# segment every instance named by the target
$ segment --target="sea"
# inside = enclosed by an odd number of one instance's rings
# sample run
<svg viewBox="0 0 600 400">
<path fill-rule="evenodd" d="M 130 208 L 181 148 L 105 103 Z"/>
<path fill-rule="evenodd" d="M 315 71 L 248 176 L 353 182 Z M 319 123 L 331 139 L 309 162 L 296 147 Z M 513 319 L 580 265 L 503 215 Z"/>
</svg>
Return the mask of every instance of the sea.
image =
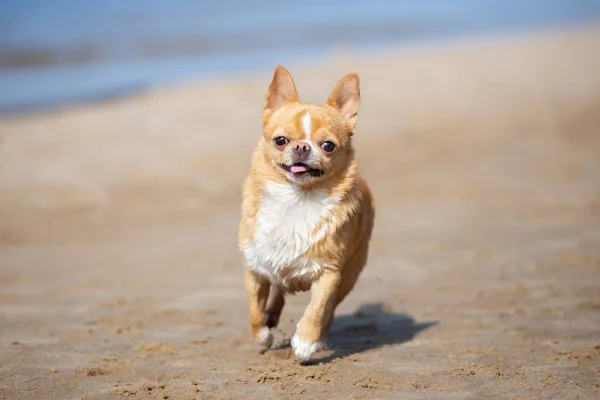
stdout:
<svg viewBox="0 0 600 400">
<path fill-rule="evenodd" d="M 182 0 L 0 0 L 0 114 L 12 114 L 43 110 L 81 102 L 100 100 L 147 90 L 159 86 L 214 79 L 273 69 L 274 65 L 302 61 L 313 62 L 326 58 L 340 48 L 359 53 L 467 38 L 474 38 L 537 29 L 589 24 L 600 21 L 600 0 L 415 0 L 409 1 L 305 0 L 301 1 L 249 0 L 194 1 Z"/>
</svg>

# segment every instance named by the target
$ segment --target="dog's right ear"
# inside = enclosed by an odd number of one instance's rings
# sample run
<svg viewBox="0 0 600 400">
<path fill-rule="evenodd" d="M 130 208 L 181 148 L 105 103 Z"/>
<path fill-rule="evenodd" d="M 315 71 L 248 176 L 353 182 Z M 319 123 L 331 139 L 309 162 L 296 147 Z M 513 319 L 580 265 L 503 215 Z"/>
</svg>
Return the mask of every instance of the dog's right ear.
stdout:
<svg viewBox="0 0 600 400">
<path fill-rule="evenodd" d="M 282 66 L 278 65 L 275 70 L 273 77 L 266 96 L 263 111 L 263 116 L 267 117 L 284 105 L 290 102 L 298 101 L 298 96 L 296 88 L 290 73 Z"/>
</svg>

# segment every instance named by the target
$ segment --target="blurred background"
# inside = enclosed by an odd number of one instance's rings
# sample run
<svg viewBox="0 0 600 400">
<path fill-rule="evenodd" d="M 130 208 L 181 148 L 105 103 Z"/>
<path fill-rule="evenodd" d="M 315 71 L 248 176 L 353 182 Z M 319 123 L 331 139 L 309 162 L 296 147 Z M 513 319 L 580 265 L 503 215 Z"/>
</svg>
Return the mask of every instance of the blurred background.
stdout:
<svg viewBox="0 0 600 400">
<path fill-rule="evenodd" d="M 346 0 L 289 2 L 266 0 L 250 2 L 239 0 L 210 1 L 110 0 L 103 1 L 45 0 L 3 0 L 0 9 L 0 114 L 41 109 L 82 100 L 102 99 L 149 89 L 154 86 L 185 80 L 208 79 L 246 72 L 299 60 L 318 60 L 339 50 L 352 51 L 380 50 L 386 46 L 438 41 L 461 37 L 473 38 L 491 34 L 520 31 L 537 27 L 571 25 L 592 20 L 600 15 L 600 2 L 592 0 L 482 0 L 366 1 Z"/>
</svg>

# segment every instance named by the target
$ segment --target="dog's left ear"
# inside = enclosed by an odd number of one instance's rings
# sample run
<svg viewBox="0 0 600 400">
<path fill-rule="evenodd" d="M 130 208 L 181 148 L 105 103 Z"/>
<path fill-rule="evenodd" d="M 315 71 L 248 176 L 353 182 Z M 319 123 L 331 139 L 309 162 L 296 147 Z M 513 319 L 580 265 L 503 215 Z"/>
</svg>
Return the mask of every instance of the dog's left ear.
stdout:
<svg viewBox="0 0 600 400">
<path fill-rule="evenodd" d="M 336 86 L 328 99 L 327 104 L 337 109 L 353 131 L 356 124 L 358 110 L 360 103 L 360 98 L 359 77 L 357 73 L 351 73 L 342 78 Z"/>
</svg>

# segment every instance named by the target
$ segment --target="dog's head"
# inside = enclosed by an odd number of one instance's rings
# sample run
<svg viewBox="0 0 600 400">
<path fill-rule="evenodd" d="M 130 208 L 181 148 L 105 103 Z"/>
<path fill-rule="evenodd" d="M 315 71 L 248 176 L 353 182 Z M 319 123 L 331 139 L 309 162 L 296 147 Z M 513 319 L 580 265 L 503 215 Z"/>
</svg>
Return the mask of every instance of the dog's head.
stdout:
<svg viewBox="0 0 600 400">
<path fill-rule="evenodd" d="M 274 75 L 266 96 L 263 112 L 264 127 L 262 153 L 264 159 L 275 174 L 286 181 L 302 186 L 334 179 L 344 170 L 352 159 L 353 151 L 351 144 L 351 137 L 355 126 L 360 99 L 358 74 L 350 74 L 341 79 L 324 105 L 318 106 L 300 103 L 292 77 L 284 67 L 278 66 L 275 70 Z"/>
</svg>

